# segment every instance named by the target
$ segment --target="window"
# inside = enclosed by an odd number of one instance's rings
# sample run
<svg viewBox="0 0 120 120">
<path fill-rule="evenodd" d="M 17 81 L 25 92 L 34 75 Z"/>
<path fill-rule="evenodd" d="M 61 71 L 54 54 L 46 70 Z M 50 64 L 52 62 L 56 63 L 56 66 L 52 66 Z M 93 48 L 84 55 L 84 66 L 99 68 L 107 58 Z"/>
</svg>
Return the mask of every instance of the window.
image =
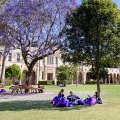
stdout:
<svg viewBox="0 0 120 120">
<path fill-rule="evenodd" d="M 47 73 L 47 80 L 53 80 L 53 73 Z"/>
<path fill-rule="evenodd" d="M 8 61 L 12 61 L 12 53 L 9 53 L 8 57 Z"/>
<path fill-rule="evenodd" d="M 56 56 L 56 64 L 58 64 L 58 58 Z"/>
<path fill-rule="evenodd" d="M 20 53 L 17 53 L 17 62 L 20 62 Z"/>
<path fill-rule="evenodd" d="M 50 56 L 48 57 L 47 58 L 47 64 L 54 64 L 54 57 Z"/>
</svg>

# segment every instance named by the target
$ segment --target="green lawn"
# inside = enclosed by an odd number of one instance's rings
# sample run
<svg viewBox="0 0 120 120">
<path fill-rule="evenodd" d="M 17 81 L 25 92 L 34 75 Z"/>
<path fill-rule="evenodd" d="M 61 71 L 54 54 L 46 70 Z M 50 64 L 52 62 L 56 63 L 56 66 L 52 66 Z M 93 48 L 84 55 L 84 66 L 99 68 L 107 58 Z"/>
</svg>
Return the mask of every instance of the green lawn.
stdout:
<svg viewBox="0 0 120 120">
<path fill-rule="evenodd" d="M 2 102 L 0 104 L 0 120 L 120 120 L 120 85 L 101 85 L 102 93 L 103 104 L 102 105 L 86 106 L 75 106 L 71 108 L 56 108 L 49 104 L 49 101 L 20 101 Z M 96 86 L 94 85 L 79 85 L 76 87 L 75 85 L 71 85 L 64 88 L 67 92 L 71 90 L 74 91 L 82 93 L 93 92 L 96 90 Z M 45 91 L 59 91 L 61 88 L 53 86 L 45 86 Z M 83 94 L 82 98 L 84 96 Z"/>
</svg>

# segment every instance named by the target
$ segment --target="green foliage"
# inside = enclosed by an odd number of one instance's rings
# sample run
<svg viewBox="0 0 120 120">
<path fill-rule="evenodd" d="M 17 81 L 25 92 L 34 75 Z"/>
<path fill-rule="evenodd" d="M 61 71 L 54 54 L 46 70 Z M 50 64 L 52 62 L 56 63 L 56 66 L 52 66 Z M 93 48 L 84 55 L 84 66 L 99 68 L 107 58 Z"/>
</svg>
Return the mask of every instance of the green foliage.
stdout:
<svg viewBox="0 0 120 120">
<path fill-rule="evenodd" d="M 22 74 L 19 66 L 15 64 L 12 65 L 7 67 L 6 66 L 5 73 L 5 77 L 8 78 L 12 79 L 17 78 L 22 78 L 24 76 Z"/>
<path fill-rule="evenodd" d="M 66 45 L 67 51 L 75 53 L 79 53 L 83 57 L 79 57 L 79 54 L 78 56 L 78 63 L 80 60 L 80 58 L 83 58 L 84 62 L 86 62 L 90 64 L 94 67 L 96 68 L 97 88 L 98 93 L 100 93 L 100 75 L 99 77 L 100 68 L 104 67 L 105 64 L 108 63 L 114 66 L 120 64 L 120 12 L 116 5 L 111 1 L 113 0 L 83 0 L 81 5 L 78 7 L 74 9 L 67 15 L 66 20 L 65 37 L 66 35 Z"/>
<path fill-rule="evenodd" d="M 108 79 L 108 69 L 104 68 L 100 68 L 99 77 L 101 79 L 104 81 L 107 77 Z M 96 72 L 95 68 L 91 68 L 89 74 L 89 78 L 95 80 L 96 80 Z"/>
<path fill-rule="evenodd" d="M 52 85 L 53 84 L 52 80 L 47 80 L 47 85 Z"/>
<path fill-rule="evenodd" d="M 76 59 L 79 63 L 80 58 L 83 58 L 85 62 L 86 61 L 95 66 L 96 66 L 96 59 L 98 59 L 98 63 L 99 67 L 103 66 L 104 63 L 105 65 L 108 61 L 109 59 L 109 64 L 118 64 L 120 63 L 116 61 L 119 61 L 120 54 L 120 50 L 119 29 L 119 23 L 120 13 L 118 9 L 114 3 L 110 0 L 94 0 L 96 1 L 90 0 L 84 0 L 80 6 L 72 11 L 71 14 L 67 15 L 66 22 L 67 25 L 66 26 L 65 32 L 67 37 L 66 40 L 69 41 L 69 48 L 76 54 L 72 55 L 76 63 Z M 81 57 L 78 55 L 75 53 L 79 53 L 81 56 Z M 78 56 L 78 60 L 77 58 Z"/>
<path fill-rule="evenodd" d="M 50 80 L 46 80 L 48 81 L 39 81 L 39 83 L 37 84 L 42 85 L 53 85 L 54 83 L 54 81 Z"/>
<path fill-rule="evenodd" d="M 72 73 L 70 69 L 70 67 L 66 66 L 60 66 L 56 68 L 57 76 L 57 80 L 62 83 L 70 83 L 68 82 L 72 81 Z"/>
<path fill-rule="evenodd" d="M 10 86 L 12 84 L 12 80 L 5 80 L 5 86 Z"/>
<path fill-rule="evenodd" d="M 38 84 L 41 85 L 47 85 L 47 81 L 39 81 Z"/>
<path fill-rule="evenodd" d="M 0 0 L 0 3 L 5 3 L 7 1 L 5 0 Z"/>
<path fill-rule="evenodd" d="M 96 84 L 96 81 L 88 80 L 87 79 L 86 84 Z"/>
</svg>

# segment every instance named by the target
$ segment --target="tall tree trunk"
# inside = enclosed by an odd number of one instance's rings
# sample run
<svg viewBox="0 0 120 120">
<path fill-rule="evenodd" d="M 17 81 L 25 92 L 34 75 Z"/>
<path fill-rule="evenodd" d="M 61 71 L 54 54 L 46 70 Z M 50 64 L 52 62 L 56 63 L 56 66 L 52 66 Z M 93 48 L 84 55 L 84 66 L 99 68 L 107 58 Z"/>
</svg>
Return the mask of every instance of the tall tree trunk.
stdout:
<svg viewBox="0 0 120 120">
<path fill-rule="evenodd" d="M 96 75 L 97 83 L 97 87 L 98 97 L 100 97 L 100 84 L 99 79 L 100 81 L 99 77 L 99 73 L 100 69 L 98 66 L 96 69 Z"/>
<path fill-rule="evenodd" d="M 97 46 L 96 61 L 96 75 L 97 83 L 97 87 L 98 97 L 100 97 L 100 91 L 101 93 L 100 88 L 100 80 L 99 76 L 100 70 L 100 65 L 99 61 L 100 57 L 99 44 Z"/>
<path fill-rule="evenodd" d="M 27 71 L 26 78 L 25 84 L 28 85 L 30 85 L 31 76 L 32 72 L 31 75 L 29 71 L 28 73 Z"/>
<path fill-rule="evenodd" d="M 5 61 L 6 57 L 3 57 L 2 63 L 1 74 L 0 79 L 0 83 L 4 83 L 5 70 Z"/>
<path fill-rule="evenodd" d="M 26 85 L 30 85 L 31 78 L 33 70 L 34 69 L 30 67 L 29 66 L 28 71 L 26 74 L 26 79 L 25 83 Z M 25 93 L 28 93 L 29 91 L 29 89 L 25 89 Z"/>
</svg>

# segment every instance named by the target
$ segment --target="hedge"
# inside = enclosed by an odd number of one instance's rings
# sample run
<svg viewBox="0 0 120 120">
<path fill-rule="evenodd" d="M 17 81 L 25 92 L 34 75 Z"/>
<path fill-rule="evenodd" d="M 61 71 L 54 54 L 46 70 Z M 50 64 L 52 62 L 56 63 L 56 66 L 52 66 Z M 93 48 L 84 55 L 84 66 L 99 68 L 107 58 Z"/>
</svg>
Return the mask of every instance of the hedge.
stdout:
<svg viewBox="0 0 120 120">
<path fill-rule="evenodd" d="M 10 86 L 12 84 L 12 80 L 5 80 L 5 86 Z"/>
<path fill-rule="evenodd" d="M 39 81 L 39 83 L 37 84 L 42 85 L 53 85 L 54 83 L 54 81 L 48 80 L 46 81 Z"/>
</svg>

